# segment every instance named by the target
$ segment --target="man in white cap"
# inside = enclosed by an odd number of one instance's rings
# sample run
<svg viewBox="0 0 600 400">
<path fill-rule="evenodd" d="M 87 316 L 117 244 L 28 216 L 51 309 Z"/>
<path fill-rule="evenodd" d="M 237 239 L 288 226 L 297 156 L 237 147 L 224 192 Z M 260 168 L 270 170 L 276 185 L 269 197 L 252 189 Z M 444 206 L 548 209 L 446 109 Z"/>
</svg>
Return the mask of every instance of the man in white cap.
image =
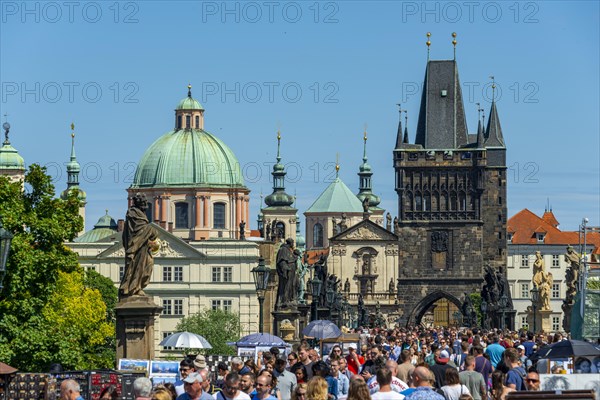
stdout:
<svg viewBox="0 0 600 400">
<path fill-rule="evenodd" d="M 197 372 L 192 372 L 183 380 L 184 384 L 185 393 L 177 397 L 177 400 L 211 400 L 214 398 L 207 393 L 202 390 L 202 384 L 203 380 L 201 374 Z"/>
<path fill-rule="evenodd" d="M 526 350 L 524 345 L 520 345 L 517 347 L 520 363 L 521 361 L 521 366 L 526 370 L 528 370 L 530 366 L 531 368 L 532 363 L 525 354 Z"/>
</svg>

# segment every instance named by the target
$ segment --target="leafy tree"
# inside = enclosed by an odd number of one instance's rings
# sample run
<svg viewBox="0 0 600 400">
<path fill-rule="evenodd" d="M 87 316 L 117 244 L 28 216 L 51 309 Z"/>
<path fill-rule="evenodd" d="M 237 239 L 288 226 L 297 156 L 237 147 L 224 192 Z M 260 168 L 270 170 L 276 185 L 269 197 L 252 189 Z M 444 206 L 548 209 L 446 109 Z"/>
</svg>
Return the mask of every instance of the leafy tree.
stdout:
<svg viewBox="0 0 600 400">
<path fill-rule="evenodd" d="M 474 309 L 477 315 L 477 324 L 478 326 L 482 326 L 482 321 L 483 315 L 481 311 L 481 308 L 482 298 L 480 293 L 474 292 L 476 293 L 470 293 L 469 295 L 471 299 Z"/>
<path fill-rule="evenodd" d="M 94 270 L 90 269 L 86 271 L 84 279 L 84 285 L 89 288 L 95 289 L 99 291 L 106 306 L 106 320 L 109 322 L 116 323 L 116 315 L 115 308 L 118 302 L 118 290 L 115 286 L 112 280 L 100 274 Z"/>
<path fill-rule="evenodd" d="M 209 355 L 234 355 L 236 351 L 226 343 L 236 341 L 240 338 L 240 319 L 238 314 L 220 310 L 204 309 L 196 314 L 183 318 L 176 327 L 176 331 L 187 331 L 201 335 L 211 344 L 212 348 L 204 352 Z"/>
<path fill-rule="evenodd" d="M 73 239 L 83 226 L 82 218 L 78 214 L 79 202 L 75 192 L 66 200 L 54 198 L 55 190 L 44 168 L 35 164 L 30 166 L 25 178 L 25 191 L 20 182 L 12 183 L 5 177 L 0 177 L 0 214 L 4 227 L 14 234 L 0 297 L 0 360 L 25 371 L 45 371 L 51 363 L 58 362 L 68 369 L 103 367 L 113 365 L 114 353 L 109 359 L 103 347 L 114 333 L 114 326 L 106 320 L 106 308 L 99 291 L 84 287 L 83 276 L 76 254 L 63 244 Z"/>
</svg>

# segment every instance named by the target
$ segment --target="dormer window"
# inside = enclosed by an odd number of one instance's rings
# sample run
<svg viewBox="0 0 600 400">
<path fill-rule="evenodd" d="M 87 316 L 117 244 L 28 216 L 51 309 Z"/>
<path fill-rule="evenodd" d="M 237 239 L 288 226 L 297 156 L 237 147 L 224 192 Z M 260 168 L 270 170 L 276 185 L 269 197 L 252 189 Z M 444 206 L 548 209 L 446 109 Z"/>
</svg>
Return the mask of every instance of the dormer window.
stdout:
<svg viewBox="0 0 600 400">
<path fill-rule="evenodd" d="M 507 242 L 512 243 L 513 235 L 513 233 L 508 233 L 507 236 Z"/>
<path fill-rule="evenodd" d="M 543 243 L 545 238 L 545 233 L 538 233 L 536 234 L 537 238 L 537 242 L 539 243 Z"/>
</svg>

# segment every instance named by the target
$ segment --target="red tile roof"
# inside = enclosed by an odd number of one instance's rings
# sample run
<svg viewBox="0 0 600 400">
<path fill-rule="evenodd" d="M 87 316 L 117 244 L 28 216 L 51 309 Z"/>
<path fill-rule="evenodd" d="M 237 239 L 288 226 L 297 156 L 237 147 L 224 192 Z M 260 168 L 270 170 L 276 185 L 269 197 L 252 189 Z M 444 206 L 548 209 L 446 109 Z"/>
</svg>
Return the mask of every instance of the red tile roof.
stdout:
<svg viewBox="0 0 600 400">
<path fill-rule="evenodd" d="M 312 264 L 318 261 L 322 253 L 323 254 L 328 257 L 329 252 L 329 248 L 325 249 L 317 250 L 309 250 L 305 252 L 307 259 L 308 264 Z"/>
<path fill-rule="evenodd" d="M 579 232 L 575 231 L 562 231 L 557 228 L 558 222 L 551 211 L 546 211 L 542 219 L 528 209 L 523 209 L 508 220 L 507 227 L 507 232 L 513 234 L 511 244 L 539 244 L 536 233 L 545 233 L 544 244 L 563 245 L 570 245 L 574 246 L 579 244 L 580 238 Z M 595 246 L 593 253 L 600 254 L 600 232 L 588 232 L 587 237 L 587 243 Z"/>
</svg>

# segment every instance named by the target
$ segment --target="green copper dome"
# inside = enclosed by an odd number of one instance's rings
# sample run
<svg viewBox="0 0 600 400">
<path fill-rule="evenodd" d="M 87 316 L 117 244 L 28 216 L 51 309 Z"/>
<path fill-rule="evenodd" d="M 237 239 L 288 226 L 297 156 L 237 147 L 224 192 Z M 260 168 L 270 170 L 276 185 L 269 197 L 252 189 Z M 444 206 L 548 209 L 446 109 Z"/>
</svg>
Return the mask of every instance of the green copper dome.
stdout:
<svg viewBox="0 0 600 400">
<path fill-rule="evenodd" d="M 176 110 L 204 110 L 204 109 L 200 103 L 196 100 L 192 98 L 191 91 L 191 85 L 188 85 L 188 96 L 180 101 L 176 108 Z"/>
<path fill-rule="evenodd" d="M 92 230 L 86 232 L 81 236 L 75 239 L 74 238 L 74 242 L 81 243 L 94 243 L 106 238 L 113 236 L 117 234 L 117 225 L 115 221 L 112 217 L 108 215 L 108 211 L 106 211 L 106 215 L 102 216 L 94 226 Z"/>
<path fill-rule="evenodd" d="M 0 170 L 9 169 L 18 169 L 25 170 L 25 165 L 24 160 L 19 154 L 17 150 L 13 147 L 12 147 L 8 141 L 5 141 L 3 146 L 0 149 Z"/>
<path fill-rule="evenodd" d="M 244 187 L 244 182 L 238 160 L 230 148 L 214 135 L 201 129 L 182 129 L 169 132 L 157 139 L 146 151 L 138 164 L 132 188 L 159 187 L 203 186 L 214 187 Z"/>
</svg>

